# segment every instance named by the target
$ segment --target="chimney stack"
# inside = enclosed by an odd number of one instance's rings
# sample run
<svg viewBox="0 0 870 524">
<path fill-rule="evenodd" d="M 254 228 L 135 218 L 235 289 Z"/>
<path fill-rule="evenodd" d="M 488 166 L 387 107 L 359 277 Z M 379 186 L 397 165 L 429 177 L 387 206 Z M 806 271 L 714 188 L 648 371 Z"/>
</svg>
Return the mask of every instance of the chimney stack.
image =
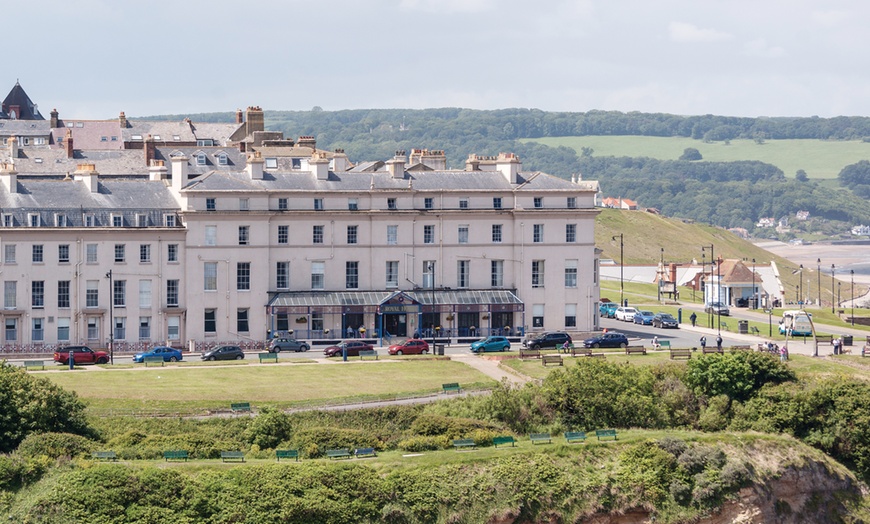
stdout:
<svg viewBox="0 0 870 524">
<path fill-rule="evenodd" d="M 386 162 L 389 173 L 395 179 L 403 179 L 405 175 L 406 152 L 403 150 L 397 150 L 394 157 Z"/>
<path fill-rule="evenodd" d="M 77 181 L 83 181 L 88 189 L 91 193 L 99 193 L 99 182 L 98 173 L 95 168 L 95 164 L 89 163 L 77 164 L 77 168 L 74 174 L 74 179 Z"/>
<path fill-rule="evenodd" d="M 465 171 L 478 171 L 479 167 L 480 161 L 477 155 L 473 153 L 470 153 L 466 161 Z"/>
<path fill-rule="evenodd" d="M 252 180 L 263 180 L 264 165 L 265 161 L 262 157 L 260 152 L 259 151 L 247 156 L 247 161 L 246 170 Z"/>
<path fill-rule="evenodd" d="M 128 124 L 125 113 L 124 111 L 121 111 L 119 115 L 119 122 L 120 128 L 124 129 L 128 127 Z"/>
<path fill-rule="evenodd" d="M 334 172 L 344 172 L 348 170 L 350 163 L 346 154 L 343 149 L 335 149 L 332 163 Z"/>
<path fill-rule="evenodd" d="M 242 111 L 239 107 L 236 112 L 236 124 L 240 124 L 244 123 L 244 116 Z"/>
<path fill-rule="evenodd" d="M 57 110 L 56 109 L 52 109 L 50 113 L 50 126 L 52 129 L 60 127 L 59 126 L 59 114 Z"/>
<path fill-rule="evenodd" d="M 246 135 L 250 136 L 257 131 L 264 131 L 264 111 L 258 106 L 249 106 L 247 110 L 246 120 L 247 124 Z"/>
<path fill-rule="evenodd" d="M 145 138 L 143 147 L 145 158 L 145 165 L 150 167 L 151 160 L 154 159 L 156 151 L 154 140 L 149 133 Z"/>
<path fill-rule="evenodd" d="M 500 153 L 496 161 L 496 167 L 511 184 L 518 184 L 518 174 L 521 163 L 518 156 L 513 153 Z"/>
<path fill-rule="evenodd" d="M 182 155 L 182 156 L 171 157 L 171 168 L 172 172 L 171 177 L 171 187 L 174 193 L 179 194 L 181 189 L 187 184 L 188 176 L 188 158 Z"/>
<path fill-rule="evenodd" d="M 297 147 L 306 147 L 310 148 L 315 151 L 316 147 L 316 140 L 314 136 L 299 136 L 297 142 Z"/>
<path fill-rule="evenodd" d="M 14 163 L 10 162 L 8 163 L 3 163 L 0 170 L 0 181 L 9 193 L 17 193 L 17 173 L 14 167 Z"/>
<path fill-rule="evenodd" d="M 71 129 L 67 129 L 66 135 L 64 139 L 64 147 L 66 152 L 67 158 L 74 158 L 73 138 Z"/>
<path fill-rule="evenodd" d="M 329 159 L 327 159 L 325 153 L 322 152 L 316 153 L 309 159 L 309 165 L 313 174 L 315 174 L 317 180 L 328 180 L 329 176 Z"/>
<path fill-rule="evenodd" d="M 167 177 L 168 170 L 163 160 L 152 159 L 149 168 L 149 181 L 158 181 L 166 179 Z"/>
</svg>

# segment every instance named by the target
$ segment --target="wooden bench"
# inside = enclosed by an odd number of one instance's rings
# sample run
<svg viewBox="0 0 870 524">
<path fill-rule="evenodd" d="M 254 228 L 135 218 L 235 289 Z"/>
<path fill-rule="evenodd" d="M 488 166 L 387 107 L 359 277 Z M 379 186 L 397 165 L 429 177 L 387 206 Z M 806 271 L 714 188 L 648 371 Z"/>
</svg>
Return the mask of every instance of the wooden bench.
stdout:
<svg viewBox="0 0 870 524">
<path fill-rule="evenodd" d="M 442 384 L 442 391 L 445 393 L 454 392 L 459 393 L 461 392 L 461 388 L 459 384 L 457 383 L 444 383 L 446 384 Z"/>
<path fill-rule="evenodd" d="M 454 448 L 458 449 L 467 448 L 472 448 L 472 449 L 476 447 L 476 442 L 472 439 L 454 439 L 453 444 Z"/>
<path fill-rule="evenodd" d="M 702 350 L 702 354 L 724 354 L 724 350 L 719 350 L 718 348 L 714 347 L 704 347 Z"/>
<path fill-rule="evenodd" d="M 533 358 L 541 358 L 541 353 L 539 349 L 520 348 L 520 359 Z"/>
<path fill-rule="evenodd" d="M 187 450 L 168 450 L 163 452 L 163 455 L 166 462 L 172 460 L 176 461 L 181 460 L 187 461 L 189 457 Z"/>
<path fill-rule="evenodd" d="M 363 350 L 359 351 L 359 357 L 361 361 L 364 357 L 374 357 L 376 361 L 377 359 L 378 361 L 378 354 L 376 350 Z"/>
<path fill-rule="evenodd" d="M 513 436 L 498 436 L 493 438 L 493 446 L 497 448 L 500 445 L 504 445 L 509 444 L 513 447 L 515 447 L 516 442 Z"/>
<path fill-rule="evenodd" d="M 568 443 L 577 442 L 581 442 L 586 440 L 586 436 L 585 432 L 575 431 L 571 432 L 565 432 L 564 435 L 565 438 Z"/>
<path fill-rule="evenodd" d="M 299 459 L 299 453 L 297 449 L 276 449 L 276 459 L 279 463 L 281 458 L 290 459 L 295 459 L 298 463 Z"/>
<path fill-rule="evenodd" d="M 741 351 L 751 351 L 751 346 L 749 345 L 733 345 L 729 348 L 732 352 Z"/>
<path fill-rule="evenodd" d="M 270 362 L 278 363 L 278 353 L 270 353 L 258 353 L 259 362 L 262 363 Z"/>
<path fill-rule="evenodd" d="M 687 349 L 670 349 L 670 360 L 685 358 L 683 359 L 691 359 L 691 350 Z"/>
<path fill-rule="evenodd" d="M 816 335 L 816 341 L 820 344 L 834 345 L 833 344 L 833 339 L 834 339 L 833 335 Z"/>
<path fill-rule="evenodd" d="M 92 453 L 92 457 L 98 460 L 102 460 L 117 461 L 117 454 L 113 451 L 96 451 Z"/>
<path fill-rule="evenodd" d="M 646 348 L 643 346 L 626 346 L 625 349 L 625 354 L 628 355 L 634 354 L 636 353 L 646 355 L 647 353 Z"/>
<path fill-rule="evenodd" d="M 26 369 L 34 368 L 38 367 L 42 369 L 43 370 L 45 369 L 45 365 L 44 361 L 40 360 L 28 360 L 23 362 L 23 367 Z"/>
<path fill-rule="evenodd" d="M 149 364 L 153 364 L 160 363 L 161 367 L 165 365 L 165 361 L 163 357 L 159 355 L 153 355 L 149 356 L 143 356 L 143 362 L 146 368 Z"/>
<path fill-rule="evenodd" d="M 572 348 L 571 351 L 571 355 L 576 357 L 577 356 L 591 356 L 593 351 L 589 348 L 581 347 L 579 348 Z"/>
<path fill-rule="evenodd" d="M 671 342 L 668 340 L 664 340 L 659 342 L 660 349 L 666 349 L 670 350 L 671 348 Z"/>
<path fill-rule="evenodd" d="M 549 364 L 558 364 L 559 366 L 563 366 L 563 360 L 561 355 L 556 354 L 552 355 L 542 355 L 542 366 L 546 366 Z"/>
<path fill-rule="evenodd" d="M 346 448 L 340 449 L 330 449 L 326 451 L 326 454 L 329 459 L 333 459 L 350 458 L 352 457 L 350 450 Z"/>
<path fill-rule="evenodd" d="M 613 440 L 617 440 L 617 433 L 616 429 L 596 429 L 595 432 L 597 439 L 599 440 L 612 438 Z"/>
<path fill-rule="evenodd" d="M 530 439 L 533 444 L 544 443 L 552 443 L 551 435 L 548 433 L 530 433 Z"/>
<path fill-rule="evenodd" d="M 231 403 L 231 410 L 234 412 L 251 412 L 251 408 L 250 403 L 246 402 L 241 403 Z"/>
<path fill-rule="evenodd" d="M 245 462 L 245 457 L 243 452 L 239 451 L 221 451 L 221 458 L 223 462 L 232 461 L 236 461 Z"/>
<path fill-rule="evenodd" d="M 376 450 L 372 447 L 365 448 L 356 448 L 353 453 L 355 457 L 376 457 L 377 455 Z"/>
</svg>

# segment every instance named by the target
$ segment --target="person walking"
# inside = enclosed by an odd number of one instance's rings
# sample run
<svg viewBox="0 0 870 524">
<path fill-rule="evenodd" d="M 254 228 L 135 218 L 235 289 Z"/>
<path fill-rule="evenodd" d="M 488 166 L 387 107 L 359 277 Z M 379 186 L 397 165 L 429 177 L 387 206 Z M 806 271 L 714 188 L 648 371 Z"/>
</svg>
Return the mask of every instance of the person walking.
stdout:
<svg viewBox="0 0 870 524">
<path fill-rule="evenodd" d="M 786 345 L 783 345 L 780 349 L 780 354 L 781 362 L 784 362 L 788 360 L 788 351 Z"/>
<path fill-rule="evenodd" d="M 352 327 L 348 325 L 346 330 L 347 336 L 347 338 L 354 338 L 354 331 Z"/>
<path fill-rule="evenodd" d="M 722 344 L 723 340 L 721 336 L 722 335 L 718 335 L 716 339 L 717 349 L 720 353 L 722 350 Z"/>
<path fill-rule="evenodd" d="M 840 339 L 838 338 L 833 338 L 832 344 L 833 346 L 833 354 L 835 355 L 839 355 L 840 353 Z"/>
<path fill-rule="evenodd" d="M 702 354 L 706 346 L 706 337 L 702 335 L 700 339 L 700 343 L 702 351 Z"/>
<path fill-rule="evenodd" d="M 691 312 L 693 313 L 689 316 L 692 327 L 695 327 L 697 318 L 697 316 L 695 312 Z"/>
</svg>

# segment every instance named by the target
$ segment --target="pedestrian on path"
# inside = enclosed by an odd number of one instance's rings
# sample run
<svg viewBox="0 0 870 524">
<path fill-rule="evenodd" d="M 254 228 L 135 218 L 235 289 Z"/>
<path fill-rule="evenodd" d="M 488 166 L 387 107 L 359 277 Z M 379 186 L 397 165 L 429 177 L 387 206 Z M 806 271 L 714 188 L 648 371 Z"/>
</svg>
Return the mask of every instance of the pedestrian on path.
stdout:
<svg viewBox="0 0 870 524">
<path fill-rule="evenodd" d="M 784 362 L 788 360 L 788 350 L 787 348 L 784 344 L 780 349 L 780 354 L 781 362 Z"/>
<path fill-rule="evenodd" d="M 702 351 L 703 352 L 706 346 L 706 337 L 704 336 L 703 335 L 700 339 L 700 343 Z"/>
<path fill-rule="evenodd" d="M 689 318 L 690 318 L 691 323 L 692 327 L 695 327 L 697 318 L 697 316 L 695 312 L 692 312 L 692 313 Z"/>
<path fill-rule="evenodd" d="M 722 350 L 722 344 L 723 340 L 721 336 L 722 335 L 718 335 L 716 339 L 717 349 L 717 350 L 721 352 Z"/>
</svg>

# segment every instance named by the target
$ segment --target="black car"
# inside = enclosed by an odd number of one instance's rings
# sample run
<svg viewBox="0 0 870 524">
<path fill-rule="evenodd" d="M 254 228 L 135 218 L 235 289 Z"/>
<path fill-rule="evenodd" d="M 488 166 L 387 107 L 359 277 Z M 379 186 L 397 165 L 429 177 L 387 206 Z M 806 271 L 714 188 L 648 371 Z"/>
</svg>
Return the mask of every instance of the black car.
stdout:
<svg viewBox="0 0 870 524">
<path fill-rule="evenodd" d="M 244 353 L 239 346 L 229 345 L 225 345 L 214 348 L 203 353 L 202 360 L 210 361 L 219 360 L 239 360 L 244 359 Z"/>
<path fill-rule="evenodd" d="M 625 348 L 628 344 L 628 338 L 624 334 L 616 332 L 608 332 L 601 335 L 584 340 L 584 348 Z"/>
<path fill-rule="evenodd" d="M 673 316 L 667 313 L 658 313 L 653 317 L 652 324 L 653 327 L 664 328 L 679 328 L 678 322 Z"/>
<path fill-rule="evenodd" d="M 572 338 L 566 332 L 547 332 L 540 335 L 533 336 L 523 341 L 524 346 L 532 349 L 555 348 L 563 346 L 565 342 L 572 343 Z"/>
<path fill-rule="evenodd" d="M 271 341 L 268 350 L 271 353 L 277 353 L 281 351 L 291 351 L 300 352 L 307 351 L 311 348 L 307 343 L 291 338 L 278 338 Z"/>
</svg>

